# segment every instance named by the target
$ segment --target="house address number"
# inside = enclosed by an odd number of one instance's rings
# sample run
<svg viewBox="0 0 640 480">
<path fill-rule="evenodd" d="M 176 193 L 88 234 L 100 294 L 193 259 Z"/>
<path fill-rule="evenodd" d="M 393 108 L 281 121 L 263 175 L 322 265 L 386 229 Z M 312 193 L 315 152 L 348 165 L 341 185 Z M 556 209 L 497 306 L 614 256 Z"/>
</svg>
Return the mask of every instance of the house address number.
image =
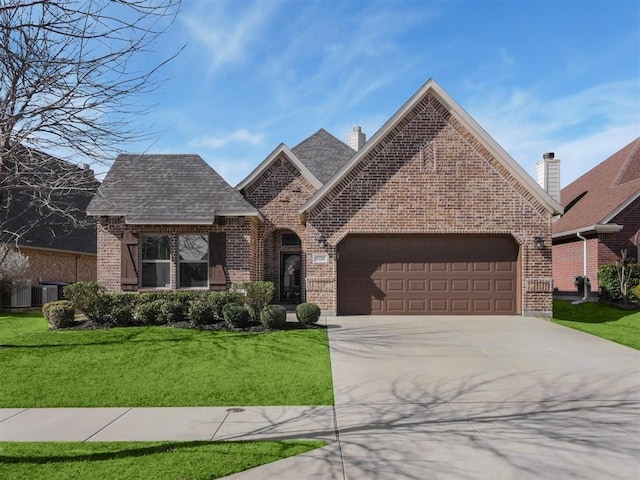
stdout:
<svg viewBox="0 0 640 480">
<path fill-rule="evenodd" d="M 324 264 L 328 263 L 328 254 L 326 253 L 314 253 L 312 257 L 312 262 L 315 264 Z"/>
</svg>

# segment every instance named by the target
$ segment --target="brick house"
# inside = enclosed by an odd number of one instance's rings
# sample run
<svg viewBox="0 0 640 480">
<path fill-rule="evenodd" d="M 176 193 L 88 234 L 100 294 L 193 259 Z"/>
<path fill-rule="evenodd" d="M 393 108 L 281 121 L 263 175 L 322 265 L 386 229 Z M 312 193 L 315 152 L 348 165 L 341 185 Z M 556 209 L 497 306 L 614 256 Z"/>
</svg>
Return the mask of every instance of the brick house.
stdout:
<svg viewBox="0 0 640 480">
<path fill-rule="evenodd" d="M 5 179 L 11 186 L 5 190 L 0 211 L 1 242 L 13 245 L 29 258 L 28 279 L 34 287 L 42 282 L 68 283 L 96 280 L 96 231 L 94 219 L 86 216 L 86 208 L 98 187 L 98 183 L 91 170 L 52 156 L 24 148 L 16 148 L 11 154 L 7 165 Z M 11 163 L 11 155 L 20 155 L 19 162 Z"/>
<path fill-rule="evenodd" d="M 282 143 L 234 190 L 196 155 L 119 155 L 87 212 L 98 217 L 98 280 L 115 292 L 150 288 L 228 288 L 232 283 L 250 279 L 274 281 L 279 302 L 312 301 L 326 311 L 341 314 L 550 314 L 552 297 L 551 249 L 536 247 L 536 237 L 551 245 L 551 218 L 563 210 L 434 80 L 427 81 L 368 142 L 358 127 L 351 135 L 349 147 L 322 129 L 291 149 Z"/>
<path fill-rule="evenodd" d="M 576 276 L 584 275 L 586 262 L 586 276 L 590 279 L 592 291 L 599 291 L 597 273 L 600 265 L 614 263 L 619 256 L 622 249 L 626 249 L 629 256 L 638 259 L 638 247 L 640 228 L 640 137 L 639 137 L 561 190 L 561 199 L 565 212 L 559 220 L 553 223 L 553 275 L 555 287 L 562 292 L 576 291 L 574 280 Z"/>
</svg>

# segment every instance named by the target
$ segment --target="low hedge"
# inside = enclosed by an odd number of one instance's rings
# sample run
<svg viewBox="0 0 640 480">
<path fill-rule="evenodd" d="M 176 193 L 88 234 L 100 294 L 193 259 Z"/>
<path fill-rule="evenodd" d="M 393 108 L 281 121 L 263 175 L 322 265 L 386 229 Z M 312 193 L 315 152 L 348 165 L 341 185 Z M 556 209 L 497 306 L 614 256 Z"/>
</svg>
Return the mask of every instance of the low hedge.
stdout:
<svg viewBox="0 0 640 480">
<path fill-rule="evenodd" d="M 231 326 L 235 328 L 243 328 L 249 325 L 250 316 L 248 310 L 244 307 L 239 305 L 233 304 L 226 304 L 223 309 L 224 320 Z"/>
<path fill-rule="evenodd" d="M 48 323 L 51 328 L 59 329 L 60 328 L 68 328 L 74 324 L 74 316 L 75 310 L 71 301 L 64 300 L 46 303 L 42 308 L 43 314 Z"/>
<path fill-rule="evenodd" d="M 307 325 L 316 324 L 320 318 L 321 312 L 319 306 L 313 303 L 300 303 L 296 308 L 296 316 L 299 322 Z"/>
<path fill-rule="evenodd" d="M 263 308 L 260 314 L 260 318 L 261 322 L 265 328 L 272 329 L 279 329 L 283 327 L 286 323 L 286 316 L 287 312 L 285 307 L 281 305 L 268 305 Z"/>
<path fill-rule="evenodd" d="M 620 290 L 620 286 L 618 276 L 616 264 L 607 264 L 599 266 L 598 275 L 598 282 L 602 298 L 608 300 L 616 302 L 622 300 L 622 294 Z M 629 300 L 639 300 L 640 298 L 636 295 L 634 290 L 640 283 L 640 264 L 634 263 L 626 264 L 629 274 L 629 285 L 628 283 Z"/>
</svg>

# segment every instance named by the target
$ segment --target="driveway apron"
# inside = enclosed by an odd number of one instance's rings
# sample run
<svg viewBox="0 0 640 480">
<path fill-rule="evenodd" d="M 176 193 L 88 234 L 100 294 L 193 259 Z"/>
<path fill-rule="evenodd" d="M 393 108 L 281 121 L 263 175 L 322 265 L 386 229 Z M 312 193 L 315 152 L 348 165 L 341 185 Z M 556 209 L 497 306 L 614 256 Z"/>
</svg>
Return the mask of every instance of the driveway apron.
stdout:
<svg viewBox="0 0 640 480">
<path fill-rule="evenodd" d="M 632 349 L 540 319 L 515 316 L 485 317 L 428 317 L 356 316 L 328 318 L 339 443 L 345 479 L 630 479 L 640 479 L 640 352 Z"/>
</svg>

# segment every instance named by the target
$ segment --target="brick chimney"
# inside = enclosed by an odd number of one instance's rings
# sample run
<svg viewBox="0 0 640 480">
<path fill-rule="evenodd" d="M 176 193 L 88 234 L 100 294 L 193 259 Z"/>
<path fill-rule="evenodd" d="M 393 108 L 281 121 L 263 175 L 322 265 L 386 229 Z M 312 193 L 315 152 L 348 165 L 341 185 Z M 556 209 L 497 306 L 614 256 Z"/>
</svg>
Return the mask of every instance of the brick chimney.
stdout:
<svg viewBox="0 0 640 480">
<path fill-rule="evenodd" d="M 352 133 L 349 134 L 349 146 L 353 149 L 357 151 L 365 144 L 366 140 L 366 134 L 362 133 L 360 126 L 354 126 Z"/>
<path fill-rule="evenodd" d="M 560 203 L 560 159 L 556 159 L 553 152 L 543 153 L 543 159 L 536 164 L 537 182 L 553 199 Z"/>
</svg>

